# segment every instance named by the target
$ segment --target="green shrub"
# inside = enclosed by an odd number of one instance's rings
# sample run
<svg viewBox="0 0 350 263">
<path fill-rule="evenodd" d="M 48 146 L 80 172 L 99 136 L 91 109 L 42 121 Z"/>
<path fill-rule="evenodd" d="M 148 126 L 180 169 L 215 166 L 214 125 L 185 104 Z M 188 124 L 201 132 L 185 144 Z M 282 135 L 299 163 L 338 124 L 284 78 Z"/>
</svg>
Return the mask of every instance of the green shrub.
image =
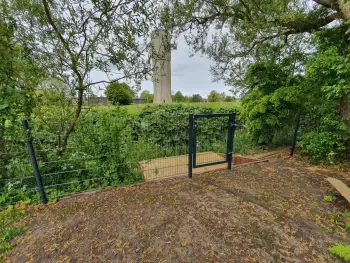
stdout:
<svg viewBox="0 0 350 263">
<path fill-rule="evenodd" d="M 333 162 L 338 154 L 345 150 L 344 144 L 344 138 L 338 134 L 330 132 L 317 132 L 313 131 L 302 135 L 299 144 L 301 148 L 303 153 L 311 156 L 313 162 L 319 162 L 324 163 Z"/>
<path fill-rule="evenodd" d="M 181 146 L 185 149 L 184 154 L 187 149 L 188 141 L 188 136 L 189 114 L 207 113 L 214 113 L 214 110 L 210 108 L 204 108 L 196 106 L 185 106 L 181 104 L 175 105 L 160 105 L 156 107 L 146 107 L 139 116 L 140 118 L 139 124 L 139 138 L 145 140 L 152 141 L 159 145 L 162 145 L 170 147 Z M 227 127 L 227 117 L 225 118 L 205 119 L 207 118 L 199 119 L 197 127 L 198 131 L 198 141 L 206 142 L 208 145 L 220 140 L 222 142 L 227 138 L 225 138 Z M 230 109 L 220 109 L 216 112 L 226 113 L 233 112 L 238 112 L 238 108 L 232 108 Z"/>
<path fill-rule="evenodd" d="M 123 105 L 128 105 L 132 103 L 133 101 L 133 97 L 134 93 L 126 83 L 113 82 L 107 86 L 105 93 L 106 95 L 108 100 L 114 105 L 120 104 Z"/>
<path fill-rule="evenodd" d="M 49 118 L 43 116 L 34 119 L 29 123 L 34 140 L 34 147 L 36 151 L 45 190 L 49 200 L 55 200 L 60 197 L 73 193 L 113 186 L 129 184 L 142 180 L 142 174 L 140 170 L 140 161 L 169 156 L 188 154 L 188 120 L 189 114 L 198 113 L 214 113 L 213 108 L 179 105 L 161 105 L 154 107 L 146 107 L 139 116 L 129 116 L 122 107 L 94 108 L 84 112 L 76 124 L 73 131 L 69 137 L 66 150 L 61 153 L 62 138 L 69 122 L 67 117 L 53 123 L 54 115 L 50 113 Z M 6 170 L 0 170 L 1 179 L 14 178 L 18 179 L 0 181 L 0 189 L 2 193 L 0 197 L 0 205 L 14 203 L 20 200 L 27 202 L 35 202 L 40 200 L 28 155 L 25 143 L 23 141 L 10 150 L 18 152 L 24 152 L 24 154 L 7 158 Z M 213 151 L 225 154 L 227 141 L 227 117 L 215 119 L 198 119 L 198 151 Z M 244 131 L 238 131 L 235 142 L 235 153 L 247 150 L 249 137 Z M 13 138 L 18 135 L 23 140 L 21 126 L 14 128 L 10 125 L 6 131 L 6 137 Z M 238 112 L 238 108 L 218 109 L 217 112 Z"/>
<path fill-rule="evenodd" d="M 330 202 L 334 201 L 333 200 L 333 196 L 329 195 L 326 195 L 323 197 L 323 201 Z"/>
<path fill-rule="evenodd" d="M 342 244 L 338 244 L 334 246 L 329 248 L 328 249 L 329 252 L 347 261 L 350 260 L 350 246 L 348 245 Z"/>
</svg>

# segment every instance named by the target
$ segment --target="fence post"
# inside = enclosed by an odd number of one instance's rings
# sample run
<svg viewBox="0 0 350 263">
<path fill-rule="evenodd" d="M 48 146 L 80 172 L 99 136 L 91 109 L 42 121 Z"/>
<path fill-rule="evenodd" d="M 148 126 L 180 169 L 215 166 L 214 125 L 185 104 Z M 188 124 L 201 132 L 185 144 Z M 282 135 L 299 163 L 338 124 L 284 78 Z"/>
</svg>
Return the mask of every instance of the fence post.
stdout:
<svg viewBox="0 0 350 263">
<path fill-rule="evenodd" d="M 301 115 L 299 111 L 297 118 L 294 132 L 292 140 L 292 145 L 290 149 L 290 156 L 293 156 L 294 154 L 295 149 L 296 145 L 297 137 L 297 133 L 299 128 Z"/>
<path fill-rule="evenodd" d="M 235 126 L 235 113 L 233 113 L 229 116 L 228 125 L 228 130 L 227 149 L 227 154 L 226 159 L 228 163 L 228 169 L 231 170 L 232 168 L 233 149 L 233 145 Z"/>
<path fill-rule="evenodd" d="M 42 179 L 37 161 L 32 141 L 32 138 L 30 134 L 28 122 L 29 121 L 25 120 L 22 122 L 24 134 L 27 140 L 27 146 L 30 158 L 31 163 L 35 177 L 38 190 L 43 204 L 47 204 L 47 199 L 45 191 L 43 186 Z"/>
<path fill-rule="evenodd" d="M 188 177 L 191 178 L 192 178 L 193 162 L 193 127 L 194 125 L 193 114 L 190 114 L 189 117 L 189 150 L 188 167 Z"/>
</svg>

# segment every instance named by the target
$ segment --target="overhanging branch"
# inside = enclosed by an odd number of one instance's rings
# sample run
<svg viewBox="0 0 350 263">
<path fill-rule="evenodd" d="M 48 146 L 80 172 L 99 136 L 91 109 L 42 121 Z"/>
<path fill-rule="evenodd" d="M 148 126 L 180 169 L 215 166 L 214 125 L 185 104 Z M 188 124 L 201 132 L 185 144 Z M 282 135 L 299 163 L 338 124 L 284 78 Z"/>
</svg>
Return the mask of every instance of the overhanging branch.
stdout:
<svg viewBox="0 0 350 263">
<path fill-rule="evenodd" d="M 278 25 L 286 28 L 290 29 L 283 34 L 287 35 L 293 34 L 304 33 L 309 32 L 310 33 L 319 29 L 327 25 L 336 20 L 341 18 L 339 13 L 333 13 L 325 17 L 320 18 L 315 21 L 300 20 L 282 21 L 277 20 L 275 21 Z"/>
<path fill-rule="evenodd" d="M 333 9 L 334 10 L 339 11 L 339 5 L 337 1 L 335 0 L 313 0 L 314 2 L 323 6 L 327 8 Z"/>
</svg>

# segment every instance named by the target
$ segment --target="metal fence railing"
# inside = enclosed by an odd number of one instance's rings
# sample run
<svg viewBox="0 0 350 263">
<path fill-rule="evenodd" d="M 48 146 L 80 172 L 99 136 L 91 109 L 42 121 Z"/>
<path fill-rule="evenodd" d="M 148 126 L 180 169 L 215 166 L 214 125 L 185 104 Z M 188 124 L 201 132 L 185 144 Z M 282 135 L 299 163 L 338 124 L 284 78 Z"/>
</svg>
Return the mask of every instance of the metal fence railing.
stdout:
<svg viewBox="0 0 350 263">
<path fill-rule="evenodd" d="M 63 123 L 26 121 L 22 123 L 14 122 L 8 122 L 1 128 L 0 155 L 0 206 L 14 204 L 19 201 L 30 202 L 40 201 L 45 202 L 65 197 L 75 193 L 98 190 L 104 188 L 132 184 L 144 179 L 149 179 L 177 174 L 188 174 L 188 115 L 184 114 L 162 121 L 144 118 L 136 122 L 128 118 L 119 118 L 83 119 L 77 123 L 68 137 L 66 133 L 69 122 Z M 226 154 L 227 140 L 227 121 L 219 120 L 202 120 L 198 128 L 198 152 L 220 156 Z M 246 133 L 238 131 L 235 142 L 244 152 L 244 144 L 239 145 L 239 138 L 244 138 Z"/>
</svg>

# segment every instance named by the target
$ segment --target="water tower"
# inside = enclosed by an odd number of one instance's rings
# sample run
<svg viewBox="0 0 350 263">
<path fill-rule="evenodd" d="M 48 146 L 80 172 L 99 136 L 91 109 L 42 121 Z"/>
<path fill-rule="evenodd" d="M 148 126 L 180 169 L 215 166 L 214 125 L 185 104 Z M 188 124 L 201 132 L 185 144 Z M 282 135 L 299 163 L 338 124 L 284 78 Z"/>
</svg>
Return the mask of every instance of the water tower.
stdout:
<svg viewBox="0 0 350 263">
<path fill-rule="evenodd" d="M 172 103 L 171 94 L 171 37 L 169 33 L 163 30 L 157 30 L 152 33 L 151 48 L 152 63 L 153 69 L 153 82 L 154 98 L 153 103 Z"/>
</svg>

